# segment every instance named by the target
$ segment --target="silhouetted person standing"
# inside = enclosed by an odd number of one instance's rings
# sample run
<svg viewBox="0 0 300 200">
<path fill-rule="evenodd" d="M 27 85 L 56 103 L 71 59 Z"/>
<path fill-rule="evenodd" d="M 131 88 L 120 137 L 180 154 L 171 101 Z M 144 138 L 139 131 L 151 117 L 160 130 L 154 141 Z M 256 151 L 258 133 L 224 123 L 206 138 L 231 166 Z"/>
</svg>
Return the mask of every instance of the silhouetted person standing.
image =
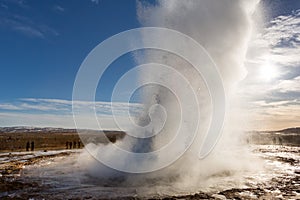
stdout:
<svg viewBox="0 0 300 200">
<path fill-rule="evenodd" d="M 81 148 L 81 141 L 79 139 L 78 144 L 78 148 Z"/>
<path fill-rule="evenodd" d="M 276 138 L 274 136 L 273 141 L 274 146 L 276 143 Z"/>
<path fill-rule="evenodd" d="M 34 151 L 34 141 L 32 141 L 31 144 L 31 151 Z"/>
<path fill-rule="evenodd" d="M 26 151 L 29 151 L 30 146 L 30 142 L 28 141 L 26 144 Z"/>
<path fill-rule="evenodd" d="M 73 147 L 75 150 L 76 146 L 76 141 L 74 141 L 73 143 Z"/>
<path fill-rule="evenodd" d="M 72 142 L 69 142 L 69 148 L 72 149 Z"/>
<path fill-rule="evenodd" d="M 66 142 L 66 148 L 67 150 L 69 146 L 69 142 Z"/>
</svg>

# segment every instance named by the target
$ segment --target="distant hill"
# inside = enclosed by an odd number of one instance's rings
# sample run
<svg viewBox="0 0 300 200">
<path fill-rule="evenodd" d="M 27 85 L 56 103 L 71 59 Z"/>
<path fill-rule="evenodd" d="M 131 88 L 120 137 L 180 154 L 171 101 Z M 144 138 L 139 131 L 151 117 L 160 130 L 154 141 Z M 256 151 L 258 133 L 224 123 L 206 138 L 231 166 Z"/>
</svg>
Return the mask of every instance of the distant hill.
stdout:
<svg viewBox="0 0 300 200">
<path fill-rule="evenodd" d="M 249 133 L 264 134 L 300 134 L 300 127 L 294 127 L 292 128 L 288 128 L 280 130 L 270 131 L 249 131 Z"/>
<path fill-rule="evenodd" d="M 20 126 L 16 126 L 14 127 L 0 127 L 0 133 L 77 133 L 77 130 L 77 129 L 69 129 L 62 128 L 46 127 L 34 127 Z M 102 131 L 106 133 L 115 132 L 123 132 L 121 131 L 100 130 L 95 130 L 83 129 L 79 129 L 78 130 L 85 131 L 92 133 L 98 132 Z"/>
<path fill-rule="evenodd" d="M 20 126 L 17 126 L 13 127 L 0 127 L 0 133 L 44 133 L 76 133 L 77 131 L 77 129 L 67 129 L 63 128 L 45 127 L 34 127 Z M 260 133 L 279 133 L 296 134 L 300 134 L 300 127 L 295 127 L 293 128 L 289 128 L 281 130 L 275 131 L 256 131 L 252 132 L 252 131 L 249 133 L 255 133 L 253 132 Z M 86 131 L 97 132 L 97 130 L 84 130 Z M 109 131 L 104 130 L 104 132 L 116 132 L 114 131 Z M 115 131 L 118 132 L 120 131 Z"/>
<path fill-rule="evenodd" d="M 56 132 L 65 133 L 75 133 L 76 131 L 76 129 L 67 129 L 61 128 L 43 127 L 44 128 L 36 127 L 18 126 L 14 127 L 0 127 L 0 133 L 40 133 L 38 132 L 45 133 L 58 133 Z"/>
<path fill-rule="evenodd" d="M 294 127 L 296 128 L 292 128 L 284 129 L 276 132 L 284 133 L 287 133 L 300 134 L 300 127 Z"/>
<path fill-rule="evenodd" d="M 276 131 L 256 131 L 248 132 L 248 136 L 247 141 L 251 143 L 258 144 L 262 144 L 266 145 L 270 144 L 279 145 L 300 146 L 300 127 L 296 127 L 292 128 L 289 128 Z"/>
</svg>

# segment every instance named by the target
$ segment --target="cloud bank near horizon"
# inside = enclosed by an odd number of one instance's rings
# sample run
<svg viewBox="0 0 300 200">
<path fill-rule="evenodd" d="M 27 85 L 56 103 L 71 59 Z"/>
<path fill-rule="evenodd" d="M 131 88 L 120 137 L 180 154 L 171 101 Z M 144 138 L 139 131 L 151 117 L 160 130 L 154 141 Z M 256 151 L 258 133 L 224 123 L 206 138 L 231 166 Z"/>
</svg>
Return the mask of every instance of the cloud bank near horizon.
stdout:
<svg viewBox="0 0 300 200">
<path fill-rule="evenodd" d="M 4 102 L 0 103 L 0 126 L 27 126 L 50 127 L 75 128 L 76 126 L 73 120 L 72 107 L 72 100 L 52 99 L 26 98 L 20 99 L 13 102 Z M 118 118 L 119 123 L 126 122 L 126 117 L 128 113 L 133 117 L 139 114 L 143 109 L 142 105 L 137 103 L 111 102 L 90 102 L 80 101 L 74 102 L 74 106 L 76 106 L 82 110 L 82 119 L 86 125 L 85 127 L 77 127 L 79 128 L 100 129 L 89 123 L 92 116 L 84 115 L 84 109 L 95 109 L 98 120 L 101 121 L 101 128 L 108 130 L 120 130 L 113 117 L 112 112 L 112 105 L 114 108 L 114 117 Z M 126 124 L 122 124 L 122 127 L 126 127 Z"/>
</svg>

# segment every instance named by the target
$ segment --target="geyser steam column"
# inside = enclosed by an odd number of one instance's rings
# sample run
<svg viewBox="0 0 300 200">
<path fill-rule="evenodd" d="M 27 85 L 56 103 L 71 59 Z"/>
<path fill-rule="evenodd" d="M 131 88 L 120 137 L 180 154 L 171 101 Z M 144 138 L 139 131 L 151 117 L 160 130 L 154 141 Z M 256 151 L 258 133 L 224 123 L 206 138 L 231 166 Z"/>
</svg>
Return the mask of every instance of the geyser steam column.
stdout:
<svg viewBox="0 0 300 200">
<path fill-rule="evenodd" d="M 172 66 L 156 63 L 148 63 L 136 67 L 123 75 L 116 85 L 113 94 L 122 91 L 122 85 L 132 78 L 133 74 L 150 74 L 146 77 L 143 75 L 138 83 L 134 82 L 126 86 L 133 92 L 142 86 L 149 85 L 154 85 L 153 89 L 148 93 L 145 94 L 146 98 L 157 98 L 155 105 L 147 108 L 151 119 L 148 125 L 144 126 L 140 126 L 132 122 L 130 116 L 128 116 L 128 123 L 132 123 L 132 131 L 127 132 L 128 136 L 118 145 L 113 144 L 104 146 L 86 145 L 87 149 L 92 156 L 103 164 L 109 167 L 119 171 L 131 173 L 141 173 L 152 172 L 168 166 L 180 158 L 190 146 L 199 132 L 200 111 L 199 107 L 201 99 L 199 99 L 192 82 L 177 69 Z M 207 136 L 204 141 L 205 149 L 202 149 L 200 156 L 204 157 L 212 150 L 221 132 L 222 127 L 225 114 L 225 95 L 222 82 L 216 66 L 211 58 L 202 46 L 190 37 L 177 31 L 164 28 L 153 27 L 134 29 L 123 32 L 109 38 L 97 46 L 87 57 L 82 64 L 79 70 L 74 84 L 73 93 L 73 114 L 77 127 L 84 127 L 86 122 L 81 120 L 83 113 L 91 117 L 90 123 L 98 125 L 99 130 L 103 130 L 101 127 L 102 121 L 97 119 L 94 107 L 87 107 L 84 111 L 76 105 L 82 101 L 94 102 L 96 90 L 99 80 L 107 67 L 116 59 L 120 56 L 128 52 L 141 49 L 154 49 L 174 54 L 180 57 L 190 64 L 195 72 L 204 79 L 210 92 L 213 108 L 211 121 Z M 149 138 L 154 137 L 148 141 L 152 143 L 149 152 L 137 151 L 127 151 L 133 150 L 140 146 L 141 138 Z M 168 129 L 168 125 L 172 124 L 172 118 L 173 114 L 179 116 L 179 124 L 177 130 Z M 152 148 L 164 138 L 171 135 L 170 140 L 158 149 Z M 170 100 L 172 95 L 179 104 L 179 113 L 174 113 L 173 108 L 174 100 Z M 80 137 L 84 137 L 86 132 L 77 129 Z M 156 76 L 150 75 L 152 73 L 160 73 Z M 161 87 L 165 88 L 169 92 L 161 92 L 164 91 Z M 159 121 L 164 121 L 167 123 L 156 123 Z M 164 42 L 160 42 L 163 37 Z M 157 121 L 156 118 L 163 119 Z M 112 103 L 112 111 L 114 107 Z M 101 153 L 97 152 L 101 149 Z M 130 96 L 128 96 L 128 103 Z"/>
<path fill-rule="evenodd" d="M 140 74 L 140 81 L 126 86 L 133 92 L 143 86 L 152 86 L 143 93 L 146 106 L 146 114 L 140 118 L 140 123 L 148 116 L 146 124 L 135 123 L 128 115 L 127 124 L 131 124 L 131 131 L 126 131 L 128 135 L 119 143 L 107 145 L 86 145 L 86 149 L 97 160 L 107 166 L 116 170 L 132 173 L 139 173 L 150 172 L 161 169 L 173 163 L 181 157 L 180 161 L 175 163 L 175 174 L 186 163 L 190 163 L 185 168 L 187 172 L 193 165 L 198 174 L 199 168 L 205 161 L 197 163 L 195 155 L 200 155 L 200 159 L 207 156 L 216 143 L 222 129 L 225 112 L 225 92 L 227 101 L 232 99 L 235 84 L 244 77 L 244 71 L 243 64 L 252 30 L 252 14 L 259 0 L 188 0 L 184 1 L 162 0 L 153 5 L 146 5 L 139 3 L 138 10 L 139 18 L 142 24 L 149 27 L 126 31 L 111 37 L 99 44 L 86 58 L 79 69 L 73 89 L 73 107 L 74 119 L 78 127 L 85 127 L 85 121 L 81 120 L 83 114 L 89 116 L 89 122 L 101 129 L 102 121 L 96 118 L 95 109 L 89 106 L 83 111 L 76 104 L 82 101 L 94 102 L 95 93 L 99 80 L 107 67 L 120 56 L 126 53 L 142 49 L 149 50 L 144 54 L 137 56 L 138 66 L 123 75 L 114 88 L 114 94 L 119 93 L 124 85 L 130 81 L 133 75 Z M 84 137 L 85 133 L 78 130 L 80 136 Z M 202 92 L 204 87 L 207 87 L 207 93 Z M 113 103 L 111 110 L 115 110 Z M 126 99 L 129 103 L 130 96 Z M 123 124 L 119 123 L 121 129 Z"/>
<path fill-rule="evenodd" d="M 243 127 L 244 119 L 241 119 L 241 115 L 237 112 L 242 110 L 238 108 L 239 100 L 235 91 L 236 85 L 246 76 L 246 70 L 244 65 L 249 42 L 255 29 L 255 23 L 258 16 L 252 16 L 260 13 L 258 8 L 259 0 L 187 0 L 183 1 L 169 0 L 158 0 L 153 4 L 146 4 L 141 1 L 138 6 L 138 14 L 140 22 L 144 26 L 149 26 L 164 27 L 179 31 L 191 37 L 204 47 L 216 64 L 220 73 L 224 86 L 227 101 L 226 118 L 224 125 L 223 137 L 219 144 L 226 148 L 230 146 L 235 149 L 238 145 L 235 139 L 240 137 L 243 132 Z M 193 71 L 189 71 L 189 66 L 185 63 L 183 63 L 170 54 L 164 54 L 153 51 L 148 53 L 144 60 L 138 62 L 156 62 L 171 66 L 185 75 L 190 81 L 192 86 L 196 91 L 198 86 L 201 89 L 197 93 L 202 113 L 201 118 L 201 122 L 209 121 L 209 114 L 211 111 L 205 109 L 209 106 L 208 95 L 203 93 L 203 85 L 199 77 L 197 77 Z M 169 46 L 177 45 L 177 41 L 166 41 L 163 36 L 156 42 L 165 43 L 170 42 Z M 195 142 L 194 149 L 197 149 L 203 140 L 201 139 Z M 197 54 L 199 53 L 186 48 L 189 54 Z M 156 77 L 158 72 L 151 74 Z M 204 130 L 200 130 L 200 136 Z M 210 145 L 207 141 L 204 145 Z M 149 75 L 144 74 L 142 78 Z"/>
</svg>

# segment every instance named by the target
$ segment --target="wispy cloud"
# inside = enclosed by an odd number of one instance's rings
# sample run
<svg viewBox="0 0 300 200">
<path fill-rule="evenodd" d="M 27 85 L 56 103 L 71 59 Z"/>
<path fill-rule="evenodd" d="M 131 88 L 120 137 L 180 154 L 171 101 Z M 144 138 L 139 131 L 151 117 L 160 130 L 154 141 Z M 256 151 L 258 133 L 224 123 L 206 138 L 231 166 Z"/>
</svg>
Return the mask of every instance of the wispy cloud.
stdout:
<svg viewBox="0 0 300 200">
<path fill-rule="evenodd" d="M 65 11 L 65 7 L 64 9 L 63 7 L 59 5 L 56 5 L 52 8 L 56 11 L 63 12 Z"/>
<path fill-rule="evenodd" d="M 290 126 L 300 126 L 300 56 L 300 9 L 286 16 L 279 16 L 270 22 L 270 23 L 256 38 L 252 43 L 248 54 L 248 58 L 246 65 L 249 72 L 247 77 L 241 85 L 239 93 L 248 105 L 245 106 L 249 109 L 248 117 L 252 122 L 253 129 L 271 129 L 282 128 Z M 276 77 L 270 80 L 262 78 L 259 70 L 269 64 L 276 72 Z"/>
<path fill-rule="evenodd" d="M 8 6 L 5 4 L 1 3 L 0 6 L 3 8 L 8 9 Z"/>
<path fill-rule="evenodd" d="M 297 77 L 289 80 L 282 80 L 272 89 L 274 90 L 278 90 L 283 93 L 292 92 L 299 92 L 300 95 L 300 76 Z"/>
<path fill-rule="evenodd" d="M 98 114 L 108 115 L 112 115 L 112 109 L 114 109 L 114 114 L 117 114 L 119 116 L 128 114 L 128 111 L 132 113 L 133 114 L 139 113 L 143 108 L 141 104 L 135 103 L 113 102 L 101 102 L 97 101 L 93 102 L 83 101 L 76 101 L 57 99 L 46 99 L 28 98 L 24 98 L 19 100 L 22 102 L 26 102 L 28 103 L 24 103 L 18 104 L 18 102 L 13 104 L 15 107 L 17 103 L 20 107 L 22 108 L 26 108 L 24 109 L 31 108 L 27 105 L 31 105 L 33 109 L 38 109 L 42 111 L 48 110 L 67 111 L 72 112 L 72 106 L 76 109 L 80 111 L 84 112 L 84 110 L 90 110 L 95 109 Z"/>
<path fill-rule="evenodd" d="M 18 12 L 18 10 L 23 10 L 28 8 L 28 5 L 24 2 L 26 1 L 20 1 L 14 0 L 12 1 L 6 1 L 5 0 L 6 4 L 2 3 L 1 6 L 7 8 L 7 9 L 3 10 L 0 10 L 0 27 L 6 29 L 15 31 L 27 36 L 35 38 L 39 38 L 44 39 L 49 36 L 58 36 L 59 34 L 56 30 L 45 24 L 35 22 L 34 20 L 24 15 L 22 15 L 18 14 L 23 12 Z M 20 7 L 19 9 L 8 9 L 12 7 L 16 5 Z M 56 7 L 56 9 L 58 9 L 62 10 L 64 8 L 60 7 Z"/>
<path fill-rule="evenodd" d="M 296 99 L 290 101 L 289 100 L 283 101 L 278 101 L 268 102 L 264 100 L 258 101 L 253 102 L 253 104 L 259 106 L 260 108 L 263 107 L 276 107 L 281 106 L 296 105 L 300 105 L 300 101 L 299 101 Z"/>
<path fill-rule="evenodd" d="M 0 105 L 0 110 L 24 110 L 18 106 L 8 103 L 3 103 L 1 104 Z"/>
<path fill-rule="evenodd" d="M 136 113 L 142 110 L 142 105 L 137 103 L 110 102 L 103 102 L 95 101 L 97 102 L 80 101 L 76 101 L 57 99 L 50 99 L 28 98 L 23 98 L 16 101 L 8 103 L 7 102 L 0 104 L 0 109 L 5 110 L 16 110 L 39 111 L 66 111 L 72 114 L 72 105 L 76 109 L 81 111 L 95 109 L 99 114 L 112 115 L 112 108 L 117 115 L 127 115 L 128 111 Z"/>
<path fill-rule="evenodd" d="M 21 7 L 20 8 L 26 9 L 30 8 L 30 7 L 25 0 L 2 0 L 1 4 L 2 3 L 4 4 L 8 7 L 13 6 Z"/>
<path fill-rule="evenodd" d="M 99 0 L 91 0 L 92 3 L 99 4 Z"/>
<path fill-rule="evenodd" d="M 254 128 L 257 130 L 278 130 L 284 128 L 292 127 L 296 127 L 299 126 L 300 122 L 299 117 L 300 119 L 300 106 L 299 102 L 294 104 L 292 104 L 280 105 L 268 107 L 264 107 L 260 105 L 255 107 L 256 106 L 252 106 L 251 110 L 248 111 L 241 114 L 245 116 L 250 119 L 251 119 L 249 122 L 249 126 L 252 130 Z"/>
<path fill-rule="evenodd" d="M 92 123 L 91 116 L 84 115 L 80 116 L 79 120 L 83 122 L 84 126 L 76 127 L 76 124 L 74 122 L 73 115 L 67 114 L 63 114 L 59 115 L 55 114 L 40 114 L 20 113 L 0 112 L 0 126 L 4 127 L 9 126 L 26 126 L 47 127 L 66 128 L 95 129 L 95 130 L 100 128 L 97 124 Z M 101 129 L 108 130 L 123 130 L 118 126 L 113 118 L 108 116 L 97 116 L 99 121 L 101 120 L 101 124 Z M 127 126 L 128 130 L 130 127 L 127 123 L 127 118 L 117 117 L 119 124 L 124 128 L 125 126 L 125 132 Z"/>
<path fill-rule="evenodd" d="M 24 98 L 13 102 L 4 102 L 0 103 L 0 126 L 20 125 L 37 126 L 75 127 L 74 124 L 72 109 L 72 104 L 76 111 L 80 112 L 79 119 L 83 125 L 81 128 L 98 128 L 92 123 L 94 115 L 90 116 L 87 111 L 94 110 L 96 111 L 97 118 L 106 129 L 119 129 L 114 118 L 118 119 L 117 121 L 124 127 L 128 126 L 129 116 L 133 117 L 139 114 L 143 109 L 141 104 L 134 103 L 114 102 L 96 102 L 76 101 L 57 99 Z"/>
<path fill-rule="evenodd" d="M 29 26 L 19 25 L 17 26 L 13 26 L 12 29 L 22 33 L 26 35 L 34 37 L 45 38 L 44 34 L 40 31 L 39 30 Z"/>
<path fill-rule="evenodd" d="M 267 40 L 271 47 L 271 59 L 275 62 L 282 65 L 287 65 L 297 67 L 299 67 L 300 63 L 299 57 L 300 53 L 300 10 L 296 10 L 293 14 L 286 16 L 280 16 L 273 20 L 270 27 L 266 29 L 266 32 L 263 37 L 266 41 Z"/>
</svg>

